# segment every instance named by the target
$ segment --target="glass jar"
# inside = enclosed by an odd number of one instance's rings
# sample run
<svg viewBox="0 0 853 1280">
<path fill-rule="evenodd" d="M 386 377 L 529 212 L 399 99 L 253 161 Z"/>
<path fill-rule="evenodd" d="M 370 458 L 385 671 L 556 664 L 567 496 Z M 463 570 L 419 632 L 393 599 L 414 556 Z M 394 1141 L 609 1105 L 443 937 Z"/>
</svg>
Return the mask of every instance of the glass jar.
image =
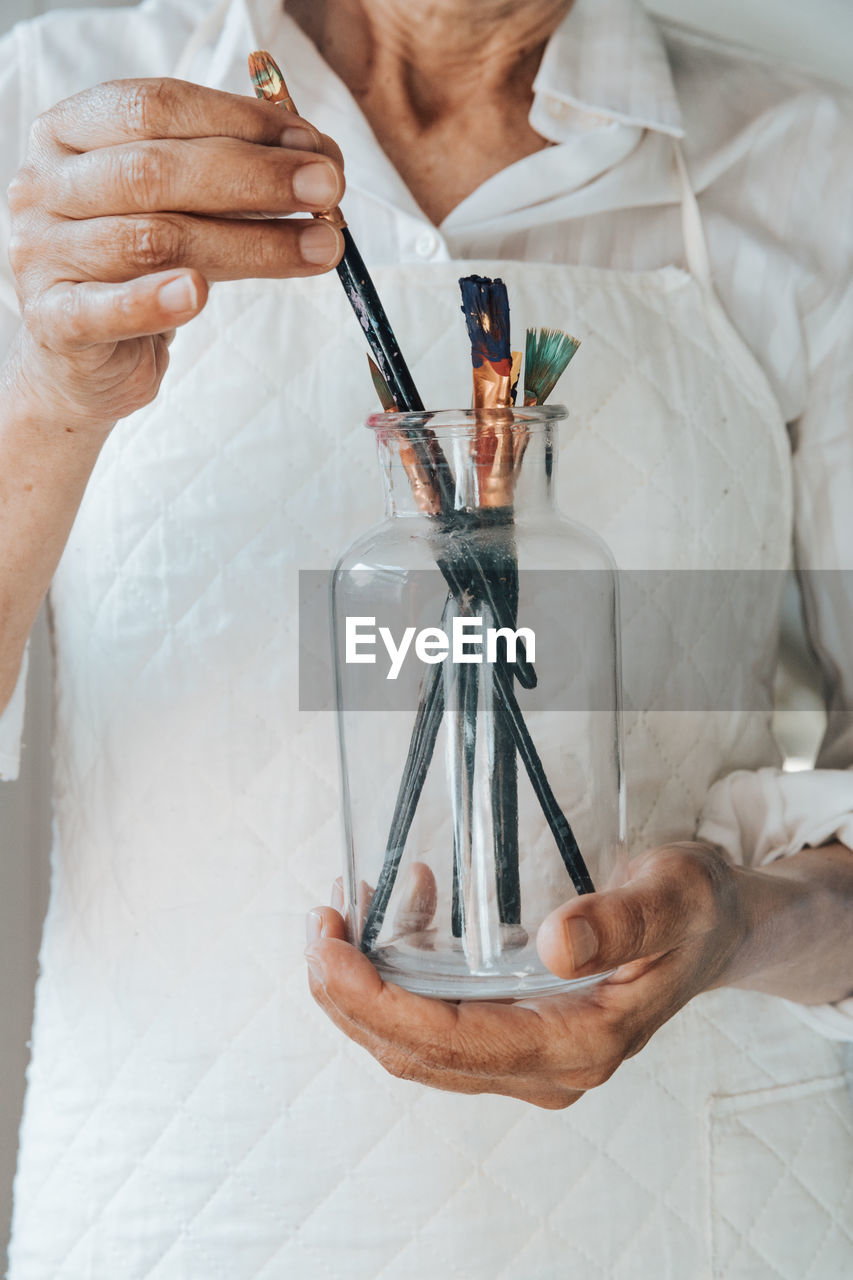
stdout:
<svg viewBox="0 0 853 1280">
<path fill-rule="evenodd" d="M 516 997 L 552 992 L 599 979 L 562 980 L 545 968 L 536 950 L 536 933 L 545 916 L 574 895 L 619 883 L 625 877 L 618 594 L 614 558 L 597 534 L 562 515 L 554 505 L 557 429 L 567 410 L 551 407 L 376 414 L 366 422 L 376 435 L 386 501 L 385 519 L 358 539 L 341 558 L 332 580 L 332 617 L 346 843 L 345 898 L 350 939 L 367 953 L 385 978 L 418 993 L 454 999 Z"/>
</svg>

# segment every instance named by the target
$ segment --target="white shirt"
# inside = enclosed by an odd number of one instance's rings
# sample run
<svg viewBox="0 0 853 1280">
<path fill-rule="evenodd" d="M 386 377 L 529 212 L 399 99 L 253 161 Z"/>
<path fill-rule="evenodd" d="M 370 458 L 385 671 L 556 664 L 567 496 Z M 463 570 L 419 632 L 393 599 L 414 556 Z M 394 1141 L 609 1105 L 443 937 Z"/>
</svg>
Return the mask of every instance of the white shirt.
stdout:
<svg viewBox="0 0 853 1280">
<path fill-rule="evenodd" d="M 703 219 L 717 291 L 729 315 L 766 372 L 792 433 L 798 565 L 805 568 L 853 569 L 853 372 L 853 100 L 750 53 L 649 17 L 635 0 L 578 0 L 548 44 L 535 83 L 530 123 L 554 145 L 497 172 L 435 227 L 426 217 L 383 152 L 346 87 L 330 71 L 311 42 L 272 0 L 252 30 L 242 0 L 233 0 L 226 21 L 247 26 L 244 46 L 283 49 L 288 84 L 302 114 L 339 141 L 347 161 L 346 218 L 368 263 L 488 258 L 567 262 L 640 270 L 684 262 L 678 186 L 672 160 L 672 137 L 681 138 Z M 0 43 L 0 181 L 5 188 L 23 157 L 28 123 L 57 97 L 121 75 L 172 75 L 200 18 L 208 17 L 187 77 L 250 93 L 243 59 L 222 66 L 213 5 L 200 0 L 147 0 L 138 9 L 60 13 L 17 28 Z M 853 774 L 853 735 L 842 721 L 853 701 L 853 611 L 840 578 L 806 587 L 806 615 L 828 685 L 832 718 L 819 760 L 821 775 L 783 777 L 774 769 L 722 781 L 711 792 L 702 833 L 721 842 L 735 857 L 762 863 L 833 836 L 853 843 Z M 0 722 L 0 777 L 15 777 L 23 704 L 23 680 Z M 0 289 L 0 344 L 5 349 L 18 323 L 14 288 L 4 252 Z M 827 1034 L 848 1038 L 853 1024 L 853 1001 L 809 1015 Z M 59 48 L 64 55 L 59 96 L 52 77 Z M 8 212 L 0 205 L 0 240 L 8 237 Z"/>
</svg>

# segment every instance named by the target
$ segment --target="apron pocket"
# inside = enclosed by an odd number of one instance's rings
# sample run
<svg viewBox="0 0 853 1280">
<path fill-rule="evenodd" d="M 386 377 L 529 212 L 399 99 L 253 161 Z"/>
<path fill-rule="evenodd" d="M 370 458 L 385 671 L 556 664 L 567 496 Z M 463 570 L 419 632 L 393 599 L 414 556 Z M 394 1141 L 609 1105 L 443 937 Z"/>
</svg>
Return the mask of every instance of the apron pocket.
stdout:
<svg viewBox="0 0 853 1280">
<path fill-rule="evenodd" d="M 853 1112 L 843 1074 L 780 1087 L 773 1087 L 737 1095 L 712 1097 L 709 1104 L 710 1224 L 713 1280 L 848 1280 L 853 1274 Z"/>
</svg>

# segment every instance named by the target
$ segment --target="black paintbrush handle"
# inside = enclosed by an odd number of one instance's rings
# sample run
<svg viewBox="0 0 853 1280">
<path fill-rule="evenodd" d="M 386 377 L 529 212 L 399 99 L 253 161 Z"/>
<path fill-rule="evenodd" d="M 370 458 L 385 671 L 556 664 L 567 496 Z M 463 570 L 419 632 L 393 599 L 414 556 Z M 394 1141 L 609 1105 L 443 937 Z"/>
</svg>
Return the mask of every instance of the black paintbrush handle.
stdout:
<svg viewBox="0 0 853 1280">
<path fill-rule="evenodd" d="M 434 665 L 430 670 L 422 691 L 387 841 L 384 861 L 360 939 L 361 949 L 367 953 L 371 950 L 381 930 L 411 825 L 425 782 L 445 708 L 441 665 Z M 494 676 L 498 697 L 496 703 L 505 719 L 505 727 L 522 759 L 536 795 L 576 891 L 580 894 L 594 892 L 595 888 L 571 827 L 554 795 L 515 696 L 509 670 L 502 673 L 496 664 Z M 461 915 L 454 858 L 453 931 L 457 937 L 461 932 Z"/>
<path fill-rule="evenodd" d="M 495 852 L 497 901 L 500 922 L 504 924 L 521 924 L 521 895 L 519 853 L 517 751 L 506 711 L 500 699 L 493 694 L 494 762 L 491 784 L 492 823 Z"/>
<path fill-rule="evenodd" d="M 391 391 L 400 411 L 417 411 L 425 409 L 370 275 L 348 227 L 343 227 L 342 234 L 346 248 L 337 270 L 347 297 L 363 329 L 377 364 Z"/>
<path fill-rule="evenodd" d="M 443 674 L 439 664 L 430 668 L 422 691 L 387 841 L 384 860 L 361 934 L 360 948 L 367 953 L 371 950 L 382 927 L 406 842 L 427 775 L 444 712 Z"/>
<path fill-rule="evenodd" d="M 450 731 L 457 736 L 457 757 L 464 761 L 464 786 L 460 785 L 461 778 L 457 769 L 456 809 L 465 808 L 462 822 L 454 820 L 453 843 L 453 866 L 451 920 L 453 936 L 461 937 L 465 923 L 460 890 L 463 884 L 470 885 L 470 874 L 462 874 L 470 863 L 475 779 L 477 722 L 479 694 L 479 673 L 476 665 L 461 664 L 456 671 L 457 695 L 455 711 L 455 722 Z"/>
<path fill-rule="evenodd" d="M 515 630 L 514 615 L 508 599 L 505 584 L 495 580 L 495 566 L 491 556 L 473 552 L 467 543 L 463 529 L 460 539 L 445 539 L 445 553 L 437 560 L 437 564 L 458 603 L 474 595 L 486 601 L 498 627 Z M 537 679 L 532 663 L 526 657 L 519 654 L 516 661 L 515 672 L 520 684 L 527 689 L 536 687 Z M 467 513 L 459 512 L 445 520 L 445 533 L 455 517 L 464 517 Z"/>
<path fill-rule="evenodd" d="M 493 759 L 491 783 L 491 802 L 498 911 L 501 924 L 521 924 L 521 900 L 519 850 L 517 753 L 505 707 L 492 681 L 491 704 L 493 723 Z M 506 550 L 506 570 L 501 574 L 505 588 L 505 602 L 511 613 L 511 626 L 514 630 L 517 623 L 519 584 L 514 540 L 510 533 Z M 495 659 L 512 686 L 513 671 L 506 655 L 498 652 Z"/>
<path fill-rule="evenodd" d="M 460 509 L 435 518 L 442 522 L 443 544 L 437 563 L 456 598 L 475 596 L 487 605 L 497 627 L 515 629 L 515 607 L 512 602 L 511 583 L 506 572 L 515 566 L 514 557 L 508 562 L 503 547 L 491 545 L 484 540 L 474 548 L 471 544 L 472 536 L 491 528 L 493 540 L 503 541 L 506 533 L 512 529 L 513 515 L 511 507 L 472 510 Z M 537 682 L 535 671 L 525 652 L 518 655 L 515 666 L 516 677 L 524 688 L 534 688 Z"/>
<path fill-rule="evenodd" d="M 506 722 L 526 769 L 535 793 L 551 830 L 567 871 L 578 894 L 595 893 L 595 887 L 569 822 L 563 813 L 549 783 L 534 743 L 525 723 L 512 686 L 511 673 L 494 664 L 494 678 L 506 716 Z"/>
<path fill-rule="evenodd" d="M 348 227 L 344 226 L 342 232 L 345 248 L 337 269 L 344 291 L 362 328 L 375 360 L 400 412 L 418 412 L 424 410 L 424 406 L 380 298 L 364 261 Z M 410 440 L 425 474 L 430 477 L 438 493 L 442 512 L 452 511 L 454 503 L 452 475 L 446 458 L 432 432 L 408 431 L 402 432 Z"/>
</svg>

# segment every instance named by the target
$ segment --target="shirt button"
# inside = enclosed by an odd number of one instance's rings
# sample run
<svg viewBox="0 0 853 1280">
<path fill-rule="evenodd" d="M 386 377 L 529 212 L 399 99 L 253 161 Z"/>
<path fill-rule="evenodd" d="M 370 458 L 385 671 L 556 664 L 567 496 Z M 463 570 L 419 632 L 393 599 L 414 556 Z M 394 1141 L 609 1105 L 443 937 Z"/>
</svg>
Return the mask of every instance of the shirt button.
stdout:
<svg viewBox="0 0 853 1280">
<path fill-rule="evenodd" d="M 416 252 L 420 257 L 427 258 L 432 257 L 437 251 L 439 247 L 439 238 L 435 233 L 428 231 L 424 231 L 418 238 L 415 245 Z"/>
<path fill-rule="evenodd" d="M 549 97 L 547 101 L 547 111 L 550 116 L 557 119 L 561 119 L 565 117 L 569 109 L 569 105 L 565 102 L 555 97 Z"/>
</svg>

